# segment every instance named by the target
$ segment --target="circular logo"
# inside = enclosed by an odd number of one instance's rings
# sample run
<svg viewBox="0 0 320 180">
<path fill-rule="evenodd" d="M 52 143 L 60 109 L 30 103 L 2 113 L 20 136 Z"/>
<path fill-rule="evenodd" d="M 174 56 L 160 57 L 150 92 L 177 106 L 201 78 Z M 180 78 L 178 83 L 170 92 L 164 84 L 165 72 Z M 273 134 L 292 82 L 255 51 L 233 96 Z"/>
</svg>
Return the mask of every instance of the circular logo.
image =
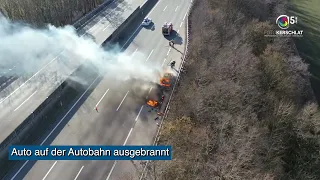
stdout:
<svg viewBox="0 0 320 180">
<path fill-rule="evenodd" d="M 276 23 L 281 29 L 288 29 L 289 27 L 289 17 L 286 15 L 281 15 L 277 18 Z"/>
</svg>

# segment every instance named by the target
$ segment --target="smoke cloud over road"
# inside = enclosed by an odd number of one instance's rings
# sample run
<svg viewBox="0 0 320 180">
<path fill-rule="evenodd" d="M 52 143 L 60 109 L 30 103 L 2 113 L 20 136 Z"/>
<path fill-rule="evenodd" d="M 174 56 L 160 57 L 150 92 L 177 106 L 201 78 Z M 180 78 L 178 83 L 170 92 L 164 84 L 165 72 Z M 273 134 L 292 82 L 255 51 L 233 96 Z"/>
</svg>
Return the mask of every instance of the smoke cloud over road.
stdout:
<svg viewBox="0 0 320 180">
<path fill-rule="evenodd" d="M 158 81 L 160 69 L 155 68 L 160 66 L 149 65 L 145 62 L 145 58 L 132 59 L 130 56 L 120 52 L 119 46 L 111 50 L 105 50 L 88 37 L 79 37 L 72 26 L 56 27 L 48 25 L 47 28 L 37 29 L 27 25 L 13 22 L 0 16 L 0 72 L 4 72 L 8 75 L 20 76 L 31 75 L 35 73 L 54 58 L 61 52 L 60 56 L 51 62 L 58 64 L 60 76 L 69 76 L 74 69 L 82 63 L 85 62 L 89 62 L 93 64 L 101 74 L 107 73 L 108 76 L 113 78 L 116 80 L 125 80 L 132 78 L 141 79 L 147 81 Z M 82 82 L 79 78 L 77 81 Z"/>
</svg>

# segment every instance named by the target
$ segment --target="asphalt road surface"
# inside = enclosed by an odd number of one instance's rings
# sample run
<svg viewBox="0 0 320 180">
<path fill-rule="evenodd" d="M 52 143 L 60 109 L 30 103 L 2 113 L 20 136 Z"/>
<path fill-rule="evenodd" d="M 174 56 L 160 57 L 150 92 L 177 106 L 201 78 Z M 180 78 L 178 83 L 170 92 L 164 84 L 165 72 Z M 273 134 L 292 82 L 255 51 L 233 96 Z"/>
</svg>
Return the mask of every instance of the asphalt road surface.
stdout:
<svg viewBox="0 0 320 180">
<path fill-rule="evenodd" d="M 68 123 L 54 139 L 51 145 L 127 145 L 125 144 L 145 145 L 152 144 L 158 127 L 154 119 L 158 115 L 151 108 L 146 106 L 144 95 L 148 95 L 150 87 L 147 87 L 142 90 L 142 96 L 136 88 L 135 82 L 131 81 L 121 82 L 116 82 L 110 77 L 106 76 L 99 83 L 90 95 L 78 109 L 73 109 L 76 105 L 72 106 L 69 112 L 76 111 Z M 168 63 L 172 60 L 176 60 L 176 67 L 180 66 L 185 44 L 184 45 L 185 30 L 184 21 L 191 1 L 179 0 L 160 0 L 151 11 L 148 16 L 153 19 L 154 24 L 154 28 L 139 28 L 133 33 L 138 35 L 129 37 L 128 41 L 133 40 L 124 52 L 130 56 L 132 61 L 140 61 L 149 65 L 166 68 Z M 31 163 L 27 162 L 18 170 L 12 174 L 17 179 L 22 179 L 31 180 L 36 179 L 51 180 L 61 179 L 106 180 L 117 179 L 126 174 L 137 176 L 143 169 L 139 162 L 121 161 L 37 161 L 27 173 L 24 173 Z M 174 39 L 176 42 L 175 48 L 170 47 L 167 39 L 161 34 L 161 27 L 164 22 L 173 22 L 175 32 Z M 62 120 L 68 117 L 68 113 Z M 98 111 L 94 108 L 98 106 Z"/>
<path fill-rule="evenodd" d="M 66 76 L 62 76 L 61 74 L 67 75 L 72 73 L 81 63 L 76 60 L 69 60 L 68 64 L 63 62 L 68 58 L 68 52 L 62 51 L 59 55 L 53 54 L 46 59 L 43 60 L 42 64 L 39 64 L 40 70 L 31 76 L 26 77 L 22 77 L 16 80 L 4 89 L 0 89 L 0 140 L 1 142 L 43 102 L 47 96 L 51 94 L 62 81 L 64 81 Z M 88 34 L 93 37 L 96 42 L 100 44 L 108 37 L 112 34 L 112 33 L 137 7 L 144 2 L 140 0 L 128 0 L 118 1 L 116 0 L 108 6 L 100 13 L 95 16 L 81 31 L 80 34 Z M 8 72 L 2 72 L 0 75 L 0 85 L 4 86 L 1 82 L 6 78 L 3 74 Z M 64 69 L 68 69 L 63 72 L 61 71 Z M 118 17 L 114 19 L 112 16 Z M 66 65 L 69 68 L 65 68 Z"/>
</svg>

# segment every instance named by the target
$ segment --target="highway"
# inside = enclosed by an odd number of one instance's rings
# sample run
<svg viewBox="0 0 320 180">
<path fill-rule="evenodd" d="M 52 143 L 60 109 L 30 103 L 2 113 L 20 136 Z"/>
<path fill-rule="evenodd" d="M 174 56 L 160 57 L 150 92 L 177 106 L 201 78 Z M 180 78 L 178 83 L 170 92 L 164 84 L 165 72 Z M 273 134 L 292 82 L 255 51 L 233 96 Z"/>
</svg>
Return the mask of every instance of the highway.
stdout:
<svg viewBox="0 0 320 180">
<path fill-rule="evenodd" d="M 128 144 L 143 145 L 152 144 L 158 127 L 155 122 L 156 112 L 146 106 L 144 97 L 148 94 L 149 88 L 144 89 L 142 93 L 136 94 L 134 81 L 116 82 L 113 78 L 105 75 L 88 97 L 79 108 L 75 108 L 80 99 L 73 105 L 65 116 L 60 121 L 70 118 L 68 123 L 56 137 L 46 137 L 42 144 L 46 144 L 47 139 L 54 138 L 50 145 L 124 145 Z M 130 61 L 140 61 L 151 67 L 155 66 L 165 68 L 171 59 L 176 61 L 176 67 L 180 66 L 185 44 L 184 45 L 185 30 L 184 21 L 191 1 L 179 0 L 160 0 L 151 11 L 148 16 L 154 21 L 155 28 L 146 28 L 136 27 L 136 30 L 132 30 L 133 35 L 123 41 L 129 44 L 124 52 L 130 56 Z M 117 161 L 37 161 L 29 170 L 31 162 L 27 162 L 19 169 L 12 174 L 9 179 L 40 179 L 44 180 L 69 179 L 86 180 L 90 179 L 99 180 L 110 180 L 117 179 L 124 174 L 128 173 L 138 177 L 138 171 L 142 171 L 143 167 L 137 161 L 133 164 L 129 161 L 115 162 Z M 172 22 L 177 33 L 174 36 L 176 43 L 175 48 L 169 47 L 168 40 L 161 34 L 161 27 L 164 22 Z M 104 33 L 102 28 L 98 28 L 101 30 L 95 30 L 99 37 Z M 72 112 L 76 112 L 73 116 L 68 114 L 72 114 Z M 92 84 L 97 83 L 97 78 Z M 53 131 L 57 131 L 58 125 Z M 97 107 L 98 111 L 94 108 Z"/>
<path fill-rule="evenodd" d="M 43 102 L 47 96 L 49 96 L 56 88 L 60 83 L 64 81 L 66 76 L 70 75 L 81 63 L 77 58 L 69 60 L 70 53 L 67 51 L 63 51 L 59 54 L 51 54 L 38 65 L 39 69 L 32 75 L 27 75 L 16 80 L 8 85 L 8 76 L 4 75 L 8 72 L 2 72 L 0 75 L 0 121 L 0 140 L 1 142 Z M 81 36 L 88 34 L 95 37 L 96 43 L 101 44 L 106 38 L 110 36 L 115 29 L 143 2 L 140 0 L 130 0 L 122 1 L 114 1 L 101 12 L 94 17 L 86 26 L 84 26 L 80 32 Z M 118 19 L 111 18 L 114 14 Z M 11 77 L 12 82 L 16 77 Z M 63 63 L 67 60 L 68 58 L 68 63 Z"/>
</svg>

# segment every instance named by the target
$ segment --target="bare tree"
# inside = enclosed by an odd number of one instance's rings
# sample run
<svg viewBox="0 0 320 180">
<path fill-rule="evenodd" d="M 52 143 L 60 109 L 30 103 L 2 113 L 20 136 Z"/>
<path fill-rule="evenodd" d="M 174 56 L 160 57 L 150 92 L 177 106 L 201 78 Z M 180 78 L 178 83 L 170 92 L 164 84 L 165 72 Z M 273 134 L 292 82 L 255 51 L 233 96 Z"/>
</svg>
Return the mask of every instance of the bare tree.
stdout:
<svg viewBox="0 0 320 180">
<path fill-rule="evenodd" d="M 0 0 L 0 10 L 4 15 L 13 20 L 20 20 L 39 26 L 49 23 L 59 26 L 71 24 L 81 17 L 89 12 L 95 8 L 104 1 L 102 0 L 58 0 L 54 1 L 44 0 L 28 0 L 24 1 L 14 0 Z"/>
<path fill-rule="evenodd" d="M 226 1 L 210 0 L 203 0 L 196 3 L 191 14 L 191 39 L 189 49 L 189 55 L 185 66 L 189 73 L 182 76 L 178 87 L 170 106 L 170 112 L 161 129 L 160 144 L 169 144 L 173 146 L 173 160 L 169 162 L 155 162 L 155 172 L 150 169 L 149 175 L 156 174 L 157 179 L 190 179 L 194 180 L 213 179 L 320 179 L 319 165 L 320 129 L 318 105 L 315 104 L 309 81 L 308 66 L 292 52 L 289 39 L 278 40 L 264 37 L 264 31 L 272 28 L 271 24 L 265 21 L 283 6 L 275 1 L 251 0 L 240 1 L 230 0 Z"/>
</svg>

